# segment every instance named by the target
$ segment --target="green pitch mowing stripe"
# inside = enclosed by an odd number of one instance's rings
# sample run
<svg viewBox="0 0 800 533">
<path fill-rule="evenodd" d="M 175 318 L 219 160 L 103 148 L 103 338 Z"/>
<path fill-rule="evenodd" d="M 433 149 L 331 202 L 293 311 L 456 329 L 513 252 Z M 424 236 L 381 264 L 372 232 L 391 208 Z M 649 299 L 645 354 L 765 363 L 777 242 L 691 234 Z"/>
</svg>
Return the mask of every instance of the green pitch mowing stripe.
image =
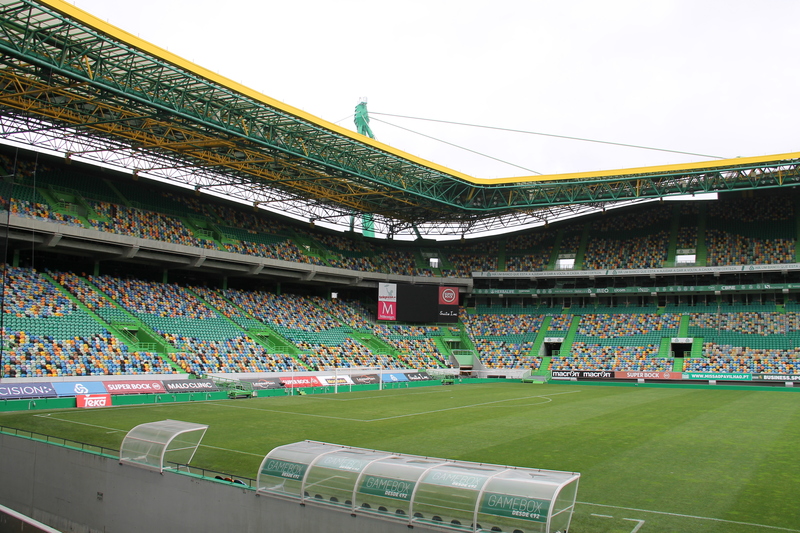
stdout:
<svg viewBox="0 0 800 533">
<path fill-rule="evenodd" d="M 653 515 L 659 515 L 663 522 L 665 518 L 676 524 L 673 530 L 678 531 L 695 531 L 704 530 L 703 525 L 707 523 L 724 524 L 728 531 L 778 531 L 799 533 L 800 529 L 788 528 L 768 525 L 734 521 L 708 517 L 703 517 L 647 510 L 604 505 L 577 501 L 578 515 L 585 514 L 587 508 L 601 508 L 604 513 L 612 512 L 616 515 L 590 513 L 590 517 L 612 519 L 633 522 L 638 522 L 631 531 L 634 533 L 643 527 L 648 521 L 653 522 Z M 606 530 L 601 528 L 591 528 L 591 531 Z M 633 515 L 643 518 L 625 518 Z M 603 521 L 607 527 L 611 523 Z M 624 523 L 621 530 L 625 530 Z"/>
<path fill-rule="evenodd" d="M 396 452 L 483 462 L 574 471 L 582 473 L 572 532 L 631 532 L 638 526 L 638 533 L 800 531 L 800 463 L 797 450 L 800 439 L 800 402 L 797 395 L 780 391 L 566 385 L 550 384 L 541 387 L 503 382 L 483 384 L 371 391 L 333 395 L 294 396 L 93 409 L 2 413 L 0 424 L 117 449 L 126 431 L 138 424 L 169 418 L 210 425 L 193 465 L 253 478 L 263 456 L 278 445 L 309 439 Z"/>
</svg>

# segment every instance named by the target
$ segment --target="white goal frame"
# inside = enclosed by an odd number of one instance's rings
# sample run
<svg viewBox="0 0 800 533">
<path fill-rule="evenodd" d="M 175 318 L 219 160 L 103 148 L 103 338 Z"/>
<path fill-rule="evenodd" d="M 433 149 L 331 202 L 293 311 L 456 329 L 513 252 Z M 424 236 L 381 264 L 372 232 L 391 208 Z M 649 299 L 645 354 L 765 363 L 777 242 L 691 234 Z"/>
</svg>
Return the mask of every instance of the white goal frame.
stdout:
<svg viewBox="0 0 800 533">
<path fill-rule="evenodd" d="M 504 375 L 506 379 L 525 379 L 530 377 L 532 373 L 530 368 L 521 368 L 510 368 L 488 369 L 479 369 L 474 371 L 479 378 L 486 378 L 490 375 Z"/>
<path fill-rule="evenodd" d="M 430 376 L 438 379 L 447 378 L 458 378 L 460 374 L 459 368 L 430 368 L 425 370 Z"/>
<path fill-rule="evenodd" d="M 347 375 L 348 376 L 352 376 L 353 374 L 370 373 L 378 374 L 379 378 L 379 390 L 383 390 L 383 380 L 384 368 L 380 366 L 355 366 L 357 367 L 341 368 L 334 368 L 334 394 L 338 394 L 338 390 L 339 386 L 338 381 L 339 376 Z M 348 384 L 349 390 L 352 393 L 352 384 Z"/>
</svg>

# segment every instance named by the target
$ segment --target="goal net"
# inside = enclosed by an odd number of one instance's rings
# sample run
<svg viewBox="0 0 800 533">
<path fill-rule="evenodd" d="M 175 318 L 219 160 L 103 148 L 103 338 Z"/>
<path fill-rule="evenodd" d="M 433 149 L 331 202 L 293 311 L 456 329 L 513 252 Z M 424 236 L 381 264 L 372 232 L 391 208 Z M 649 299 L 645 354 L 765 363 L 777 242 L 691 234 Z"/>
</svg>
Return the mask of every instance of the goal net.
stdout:
<svg viewBox="0 0 800 533">
<path fill-rule="evenodd" d="M 347 387 L 343 390 L 352 390 L 352 385 L 357 384 L 378 384 L 379 390 L 383 390 L 384 375 L 385 369 L 380 366 L 357 366 L 345 368 L 334 368 L 334 393 L 337 393 L 341 387 Z"/>
</svg>

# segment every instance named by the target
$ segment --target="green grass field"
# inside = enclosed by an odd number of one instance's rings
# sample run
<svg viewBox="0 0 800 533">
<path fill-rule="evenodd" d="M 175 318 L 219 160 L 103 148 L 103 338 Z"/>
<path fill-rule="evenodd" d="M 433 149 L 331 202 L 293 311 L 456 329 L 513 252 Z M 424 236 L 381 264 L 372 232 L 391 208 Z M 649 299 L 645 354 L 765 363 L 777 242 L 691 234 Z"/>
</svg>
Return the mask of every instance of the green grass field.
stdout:
<svg viewBox="0 0 800 533">
<path fill-rule="evenodd" d="M 125 433 L 137 424 L 170 418 L 210 425 L 193 463 L 197 466 L 254 478 L 262 458 L 275 446 L 309 439 L 396 452 L 491 463 L 581 472 L 582 476 L 571 533 L 596 532 L 800 532 L 800 394 L 788 391 L 721 390 L 580 385 L 500 383 L 428 387 L 365 392 L 151 405 L 82 410 L 34 411 L 0 414 L 0 424 L 117 449 Z"/>
</svg>

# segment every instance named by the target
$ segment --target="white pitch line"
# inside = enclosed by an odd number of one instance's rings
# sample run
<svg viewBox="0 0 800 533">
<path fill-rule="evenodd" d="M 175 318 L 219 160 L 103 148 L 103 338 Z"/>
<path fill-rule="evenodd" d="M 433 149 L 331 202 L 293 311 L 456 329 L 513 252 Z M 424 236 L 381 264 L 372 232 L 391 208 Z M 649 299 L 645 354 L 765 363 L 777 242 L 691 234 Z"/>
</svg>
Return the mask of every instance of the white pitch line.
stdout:
<svg viewBox="0 0 800 533">
<path fill-rule="evenodd" d="M 53 420 L 56 420 L 64 422 L 92 427 L 109 430 L 113 432 L 127 432 L 128 430 L 119 429 L 81 422 L 50 416 L 52 415 L 41 415 L 37 414 L 32 416 Z"/>
<path fill-rule="evenodd" d="M 622 518 L 622 520 L 637 522 L 637 524 L 634 528 L 630 533 L 637 533 L 645 523 L 645 520 L 626 518 Z M 609 515 L 605 515 L 593 513 L 592 512 L 590 516 L 602 518 L 613 519 L 614 517 Z"/>
<path fill-rule="evenodd" d="M 133 410 L 137 409 L 157 407 L 183 406 L 188 404 L 205 405 L 211 403 L 230 400 L 224 399 L 217 400 L 199 400 L 175 402 L 149 403 L 112 406 L 103 407 L 102 410 L 105 411 Z M 56 412 L 69 412 L 80 416 L 85 413 L 88 416 L 92 414 L 96 414 L 96 409 L 85 409 L 65 408 L 53 410 Z M 47 417 L 51 415 L 34 414 L 33 416 Z"/>
<path fill-rule="evenodd" d="M 368 422 L 382 421 L 416 416 L 427 415 L 435 413 L 471 408 L 491 406 L 495 404 L 525 399 L 539 398 L 543 398 L 547 401 L 523 405 L 524 406 L 528 406 L 541 405 L 552 402 L 552 399 L 540 396 L 534 396 L 532 397 L 516 398 L 466 405 L 415 413 L 409 413 L 405 414 L 366 420 Z"/>
<path fill-rule="evenodd" d="M 371 422 L 402 417 L 428 414 L 443 411 L 473 407 L 479 407 L 503 402 L 526 399 L 539 398 L 547 399 L 549 401 L 531 405 L 540 405 L 551 402 L 550 396 L 582 392 L 579 390 L 562 392 L 545 395 L 522 397 L 444 409 L 412 414 L 368 420 L 290 412 L 241 406 L 227 405 L 215 402 L 204 402 L 205 405 L 213 405 L 236 408 L 272 412 L 293 415 L 316 417 L 358 422 Z M 576 501 L 577 504 L 662 515 L 740 525 L 793 533 L 800 533 L 800 529 L 796 529 L 715 518 L 643 509 Z M 125 430 L 55 417 L 50 414 L 35 414 L 36 417 L 109 430 L 115 432 L 127 432 Z M 263 457 L 259 454 L 201 444 L 200 446 L 236 453 Z M 637 525 L 631 533 L 636 533 L 645 522 L 638 519 L 623 518 L 624 520 L 637 521 Z M 614 518 L 610 516 L 591 513 L 592 516 Z M 142 406 L 125 406 L 124 408 L 133 408 Z M 143 404 L 143 406 L 153 406 L 150 404 Z M 169 404 L 152 404 L 156 405 L 171 405 Z"/>
<path fill-rule="evenodd" d="M 295 416 L 304 416 L 347 421 L 368 423 L 415 416 L 422 416 L 440 412 L 478 407 L 484 407 L 506 402 L 539 398 L 542 398 L 548 401 L 529 404 L 530 406 L 540 405 L 552 402 L 551 396 L 581 392 L 577 390 L 550 394 L 546 395 L 527 396 L 493 401 L 434 410 L 370 419 L 361 419 L 306 413 L 251 407 L 230 405 L 222 403 L 213 403 L 212 405 L 223 407 L 243 409 L 277 413 Z"/>
<path fill-rule="evenodd" d="M 56 420 L 69 423 L 87 426 L 103 429 L 111 430 L 111 432 L 120 432 L 127 433 L 128 430 L 125 430 L 113 428 L 92 424 L 54 417 L 46 415 L 33 415 L 35 416 L 48 419 Z M 199 445 L 202 447 L 216 449 L 229 452 L 243 454 L 251 455 L 259 457 L 264 457 L 264 454 L 258 454 L 237 450 L 225 448 L 202 444 Z"/>
<path fill-rule="evenodd" d="M 367 422 L 381 421 L 406 417 L 432 414 L 434 413 L 476 407 L 481 407 L 512 401 L 540 398 L 544 398 L 548 401 L 529 405 L 540 405 L 552 402 L 551 396 L 581 392 L 577 390 L 575 391 L 569 391 L 558 393 L 554 393 L 546 395 L 527 396 L 480 403 L 428 411 L 423 412 L 406 414 L 367 420 Z"/>
<path fill-rule="evenodd" d="M 586 502 L 576 502 L 577 504 L 594 506 L 617 509 L 677 517 L 711 521 L 725 523 L 748 526 L 783 531 L 794 533 L 800 533 L 800 530 L 782 527 L 759 524 L 715 518 L 690 515 L 634 508 Z"/>
<path fill-rule="evenodd" d="M 344 402 L 357 401 L 367 399 L 375 399 L 386 398 L 388 394 L 373 396 L 367 396 L 352 398 L 339 398 L 329 397 L 332 393 L 327 393 L 323 395 L 306 395 L 305 398 L 309 399 L 313 399 L 333 401 Z M 446 390 L 436 390 L 438 391 L 421 392 L 407 393 L 402 396 L 428 394 L 434 394 L 449 393 L 452 391 Z M 384 389 L 387 393 L 393 391 L 399 390 L 402 391 L 402 389 Z M 343 393 L 333 393 L 334 395 L 345 394 Z M 345 393 L 349 394 L 346 390 Z"/>
<path fill-rule="evenodd" d="M 347 478 L 344 476 L 336 475 L 332 475 L 325 478 L 323 478 L 313 483 L 309 483 L 304 486 L 304 488 L 310 488 L 314 487 L 319 486 L 325 487 L 324 483 L 330 482 L 332 480 L 344 479 L 346 484 Z"/>
<path fill-rule="evenodd" d="M 213 403 L 214 406 L 238 409 L 253 410 L 263 412 L 268 412 L 296 416 L 304 416 L 337 420 L 357 422 L 369 422 L 369 420 L 323 415 L 308 413 L 301 413 L 292 411 L 288 411 L 241 406 L 239 405 L 230 405 L 222 403 Z"/>
<path fill-rule="evenodd" d="M 636 522 L 638 523 L 630 533 L 637 533 L 641 528 L 644 524 L 645 522 L 644 520 L 627 518 L 621 518 L 624 520 Z"/>
<path fill-rule="evenodd" d="M 202 444 L 200 444 L 200 447 L 213 449 L 231 452 L 235 453 L 242 454 L 250 455 L 263 458 L 266 455 L 262 454 L 259 454 L 237 450 L 220 447 Z"/>
</svg>

